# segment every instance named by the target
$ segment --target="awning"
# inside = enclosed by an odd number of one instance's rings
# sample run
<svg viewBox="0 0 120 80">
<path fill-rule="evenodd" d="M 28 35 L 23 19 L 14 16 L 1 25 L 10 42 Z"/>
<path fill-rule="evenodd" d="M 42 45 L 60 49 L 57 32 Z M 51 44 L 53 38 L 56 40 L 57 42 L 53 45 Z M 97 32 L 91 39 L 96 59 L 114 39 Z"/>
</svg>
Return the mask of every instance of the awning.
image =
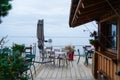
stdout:
<svg viewBox="0 0 120 80">
<path fill-rule="evenodd" d="M 116 14 L 116 12 L 120 14 L 120 0 L 72 0 L 71 5 L 70 15 L 69 19 L 69 23 L 70 27 L 75 27 L 83 24 L 94 20 L 98 21 L 106 17 L 110 17 L 108 16 Z"/>
</svg>

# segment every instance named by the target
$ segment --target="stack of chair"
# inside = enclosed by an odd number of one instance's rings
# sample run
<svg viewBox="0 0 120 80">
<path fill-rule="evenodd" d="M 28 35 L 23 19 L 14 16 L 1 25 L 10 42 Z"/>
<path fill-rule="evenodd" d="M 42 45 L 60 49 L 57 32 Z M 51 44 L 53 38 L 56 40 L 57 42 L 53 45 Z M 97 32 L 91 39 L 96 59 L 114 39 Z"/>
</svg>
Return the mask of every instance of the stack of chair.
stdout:
<svg viewBox="0 0 120 80">
<path fill-rule="evenodd" d="M 28 47 L 25 47 L 25 62 L 27 67 L 26 71 L 29 70 L 30 70 L 30 72 L 32 80 L 33 80 L 33 74 L 31 68 L 33 65 L 35 75 L 36 75 L 36 71 L 34 62 L 35 60 L 35 54 L 32 53 L 32 46 Z"/>
<path fill-rule="evenodd" d="M 48 62 L 53 62 L 55 65 L 55 53 L 52 49 L 52 45 L 51 47 L 46 47 L 45 50 Z"/>
</svg>

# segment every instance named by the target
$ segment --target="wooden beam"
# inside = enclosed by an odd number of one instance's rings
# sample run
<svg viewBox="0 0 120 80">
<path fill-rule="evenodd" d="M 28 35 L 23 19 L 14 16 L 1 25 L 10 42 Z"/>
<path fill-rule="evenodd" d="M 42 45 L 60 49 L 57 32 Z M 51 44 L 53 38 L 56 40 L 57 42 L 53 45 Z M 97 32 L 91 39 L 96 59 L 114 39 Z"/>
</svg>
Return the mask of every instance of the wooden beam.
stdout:
<svg viewBox="0 0 120 80">
<path fill-rule="evenodd" d="M 99 20 L 100 18 L 106 14 L 107 14 L 112 11 L 113 11 L 106 1 L 107 0 L 102 1 L 104 0 L 79 0 L 78 4 L 73 6 L 77 6 L 73 8 L 75 9 L 70 13 L 72 13 L 71 18 L 72 16 L 70 24 L 73 25 L 78 25 L 78 23 L 82 23 L 85 22 L 85 24 L 88 20 L 89 21 L 88 19 L 87 21 L 87 17 L 91 20 L 96 19 L 94 20 Z M 120 9 L 119 3 L 120 5 L 120 0 L 112 1 L 114 0 L 109 0 L 112 6 L 116 9 L 116 8 Z M 81 19 L 85 20 L 86 21 L 81 21 Z M 93 4 L 90 4 L 91 3 Z"/>
<path fill-rule="evenodd" d="M 80 11 L 83 13 L 79 14 L 80 13 L 77 14 L 80 18 L 83 17 L 87 16 L 92 17 L 96 16 L 97 18 L 97 16 L 100 17 L 100 16 L 108 13 L 109 12 L 114 11 L 110 8 L 112 7 L 108 7 L 110 6 L 108 5 L 104 6 L 100 6 L 94 9 L 90 10 Z M 117 3 L 117 6 L 115 3 L 114 6 L 115 9 L 120 7 L 120 5 L 119 7 Z"/>
<path fill-rule="evenodd" d="M 86 17 L 85 14 L 79 15 L 81 16 L 77 19 L 75 19 L 75 21 L 72 25 L 72 26 L 75 25 L 73 26 L 78 25 L 80 25 L 94 20 L 99 20 L 101 16 L 102 17 L 105 13 L 107 14 L 111 13 L 108 9 L 108 11 L 104 13 L 100 11 L 101 12 L 97 12 L 86 14 Z M 105 11 L 107 10 L 102 9 Z M 108 17 L 109 17 L 109 16 L 108 15 Z"/>
<path fill-rule="evenodd" d="M 95 18 L 94 19 L 98 17 L 99 18 L 105 14 L 109 13 L 110 11 L 110 9 L 104 9 L 100 10 L 96 12 L 95 11 L 93 12 L 86 13 L 79 15 L 79 18 L 77 19 L 89 17 L 91 18 Z"/>
<path fill-rule="evenodd" d="M 111 10 L 111 7 L 107 4 L 109 3 L 105 2 L 104 3 L 94 6 L 93 6 L 86 8 L 82 9 L 84 8 L 80 8 L 81 13 L 87 13 L 97 11 L 104 9 L 110 8 Z M 119 6 L 120 2 L 120 1 L 116 1 L 112 3 L 112 6 L 115 7 Z"/>
<path fill-rule="evenodd" d="M 75 11 L 71 24 L 75 23 L 74 22 L 74 20 L 78 10 L 79 10 L 80 5 L 81 7 L 82 0 L 79 0 L 77 7 L 75 10 Z"/>
<path fill-rule="evenodd" d="M 79 9 L 78 12 L 79 16 L 81 13 Z"/>
<path fill-rule="evenodd" d="M 99 5 L 107 1 L 103 0 L 88 0 L 92 2 L 87 2 L 83 1 L 82 4 L 84 7 L 85 8 L 86 8 Z"/>
<path fill-rule="evenodd" d="M 79 25 L 83 24 L 87 22 L 89 22 L 93 20 L 98 20 L 98 21 L 102 19 L 103 17 L 106 18 L 110 16 L 111 15 L 115 15 L 114 11 L 110 11 L 112 10 L 110 8 L 106 10 L 104 9 L 100 10 L 97 12 L 93 12 L 79 15 L 79 17 L 77 14 L 77 18 L 75 20 L 74 24 L 71 25 Z M 109 15 L 106 15 L 107 14 Z"/>
<path fill-rule="evenodd" d="M 78 19 L 76 20 L 75 18 L 75 21 L 72 25 L 73 27 L 78 26 L 87 22 L 93 21 L 95 19 L 89 18 L 80 18 L 82 19 Z"/>
<path fill-rule="evenodd" d="M 84 3 L 81 4 L 83 9 L 84 7 L 85 9 Z"/>
</svg>

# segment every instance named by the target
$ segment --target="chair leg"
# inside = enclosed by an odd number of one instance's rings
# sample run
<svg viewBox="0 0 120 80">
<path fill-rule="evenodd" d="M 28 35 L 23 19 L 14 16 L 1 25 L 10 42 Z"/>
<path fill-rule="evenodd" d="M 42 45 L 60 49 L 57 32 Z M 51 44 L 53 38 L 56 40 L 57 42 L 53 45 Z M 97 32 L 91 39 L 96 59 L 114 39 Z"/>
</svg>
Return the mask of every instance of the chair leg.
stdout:
<svg viewBox="0 0 120 80">
<path fill-rule="evenodd" d="M 55 66 L 55 60 L 54 58 L 53 63 Z"/>
<path fill-rule="evenodd" d="M 66 59 L 66 64 L 68 67 L 68 59 Z"/>
<path fill-rule="evenodd" d="M 80 55 L 77 62 L 77 64 L 78 64 L 80 60 Z"/>
<path fill-rule="evenodd" d="M 33 80 L 32 70 L 30 68 L 30 72 L 32 80 Z"/>
<path fill-rule="evenodd" d="M 33 65 L 35 73 L 36 76 L 36 71 L 34 63 Z"/>
<path fill-rule="evenodd" d="M 80 60 L 80 50 L 79 49 L 77 50 L 78 52 L 79 57 L 77 63 L 78 64 Z"/>
<path fill-rule="evenodd" d="M 60 68 L 60 64 L 61 60 L 59 58 L 59 66 Z"/>
</svg>

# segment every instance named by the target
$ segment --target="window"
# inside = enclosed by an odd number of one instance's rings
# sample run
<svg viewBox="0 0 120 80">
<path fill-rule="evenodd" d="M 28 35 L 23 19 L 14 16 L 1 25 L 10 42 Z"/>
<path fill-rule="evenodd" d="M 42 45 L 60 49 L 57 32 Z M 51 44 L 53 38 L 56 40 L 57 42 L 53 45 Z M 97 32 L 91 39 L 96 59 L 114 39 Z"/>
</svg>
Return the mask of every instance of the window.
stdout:
<svg viewBox="0 0 120 80">
<path fill-rule="evenodd" d="M 117 48 L 117 44 L 116 46 L 117 42 L 117 38 L 116 40 L 117 36 L 116 38 L 117 32 L 117 22 L 116 21 L 112 21 L 112 22 L 107 23 L 106 30 L 106 39 L 107 37 L 106 43 L 106 47 L 112 49 L 112 50 L 116 50 Z"/>
<path fill-rule="evenodd" d="M 117 25 L 116 24 L 112 24 L 111 27 L 111 32 L 112 40 L 111 38 L 112 44 L 111 48 L 114 49 L 118 48 L 116 46 L 117 41 L 116 40 L 116 32 L 117 34 L 116 27 Z"/>
</svg>

